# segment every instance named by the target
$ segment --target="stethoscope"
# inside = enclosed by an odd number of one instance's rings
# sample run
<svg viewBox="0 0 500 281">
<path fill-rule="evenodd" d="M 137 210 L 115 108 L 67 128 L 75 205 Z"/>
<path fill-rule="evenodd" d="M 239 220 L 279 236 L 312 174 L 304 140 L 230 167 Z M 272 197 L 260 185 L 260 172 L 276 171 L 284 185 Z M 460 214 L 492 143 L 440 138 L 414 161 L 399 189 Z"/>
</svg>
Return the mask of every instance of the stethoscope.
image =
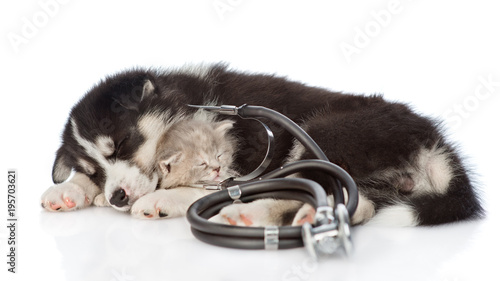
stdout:
<svg viewBox="0 0 500 281">
<path fill-rule="evenodd" d="M 268 146 L 266 154 L 260 166 L 248 175 L 228 179 L 222 182 L 212 183 L 199 183 L 206 189 L 220 190 L 200 199 L 191 205 L 187 213 L 193 235 L 200 240 L 210 244 L 225 247 L 243 249 L 285 249 L 305 246 L 312 257 L 317 258 L 324 255 L 331 255 L 340 251 L 349 254 L 352 250 L 352 243 L 350 229 L 350 218 L 355 212 L 358 202 L 358 192 L 356 184 L 350 175 L 336 164 L 330 162 L 324 153 L 310 136 L 299 126 L 283 114 L 267 108 L 258 106 L 243 105 L 239 107 L 226 105 L 220 106 L 191 106 L 226 115 L 236 115 L 245 119 L 254 119 L 260 122 L 264 127 L 268 136 Z M 212 216 L 217 215 L 222 208 L 231 204 L 241 202 L 245 203 L 265 198 L 296 200 L 308 203 L 316 209 L 316 213 L 313 224 L 307 223 L 301 226 L 285 226 L 247 227 L 221 224 L 208 221 Z M 294 136 L 304 147 L 312 152 L 319 159 L 313 160 L 302 160 L 287 164 L 264 175 L 260 175 L 268 166 L 272 158 L 274 147 L 274 137 L 271 129 L 256 117 L 264 117 L 281 126 Z M 334 204 L 333 208 L 328 205 L 326 192 L 322 186 L 314 181 L 307 179 L 284 177 L 306 170 L 312 170 L 324 172 L 332 177 Z M 347 193 L 348 201 L 344 202 L 344 187 Z"/>
</svg>

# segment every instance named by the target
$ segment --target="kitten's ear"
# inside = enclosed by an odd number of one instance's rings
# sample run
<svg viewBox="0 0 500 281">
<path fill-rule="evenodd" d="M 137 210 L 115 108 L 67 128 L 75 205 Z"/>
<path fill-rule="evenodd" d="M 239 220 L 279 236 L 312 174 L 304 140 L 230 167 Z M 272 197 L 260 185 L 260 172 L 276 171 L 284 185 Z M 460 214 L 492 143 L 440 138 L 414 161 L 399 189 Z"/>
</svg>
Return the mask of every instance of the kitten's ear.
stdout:
<svg viewBox="0 0 500 281">
<path fill-rule="evenodd" d="M 215 125 L 215 130 L 224 134 L 228 132 L 229 130 L 233 128 L 235 121 L 229 120 L 226 120 L 218 122 Z"/>
<path fill-rule="evenodd" d="M 159 165 L 161 172 L 165 175 L 166 175 L 171 172 L 171 165 L 174 165 L 180 162 L 182 156 L 182 152 L 178 152 L 174 154 L 163 159 L 159 161 Z"/>
</svg>

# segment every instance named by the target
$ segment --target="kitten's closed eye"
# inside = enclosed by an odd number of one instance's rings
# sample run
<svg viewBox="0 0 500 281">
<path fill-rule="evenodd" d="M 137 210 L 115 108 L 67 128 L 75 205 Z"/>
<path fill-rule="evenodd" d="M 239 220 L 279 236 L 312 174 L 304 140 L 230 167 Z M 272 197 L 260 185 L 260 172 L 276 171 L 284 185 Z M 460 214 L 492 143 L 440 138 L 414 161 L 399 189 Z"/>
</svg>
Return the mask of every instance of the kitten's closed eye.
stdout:
<svg viewBox="0 0 500 281">
<path fill-rule="evenodd" d="M 223 158 L 226 158 L 231 157 L 232 153 L 228 151 L 224 151 L 220 152 L 217 156 L 217 160 L 219 160 Z"/>
</svg>

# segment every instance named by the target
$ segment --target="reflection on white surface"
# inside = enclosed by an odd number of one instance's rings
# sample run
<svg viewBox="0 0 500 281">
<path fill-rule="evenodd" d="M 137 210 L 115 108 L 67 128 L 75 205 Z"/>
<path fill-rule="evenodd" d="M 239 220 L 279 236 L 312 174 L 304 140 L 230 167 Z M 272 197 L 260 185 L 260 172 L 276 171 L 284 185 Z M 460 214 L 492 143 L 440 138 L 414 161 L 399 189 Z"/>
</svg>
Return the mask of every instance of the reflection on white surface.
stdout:
<svg viewBox="0 0 500 281">
<path fill-rule="evenodd" d="M 464 277 L 476 277 L 475 268 L 485 270 L 482 248 L 499 247 L 495 242 L 495 233 L 490 220 L 486 220 L 427 228 L 355 227 L 353 233 L 355 250 L 351 258 L 338 257 L 322 260 L 317 263 L 311 260 L 303 248 L 272 252 L 225 249 L 205 244 L 197 240 L 191 235 L 187 221 L 183 218 L 152 221 L 137 220 L 109 208 L 93 208 L 62 214 L 41 211 L 40 216 L 40 227 L 55 241 L 56 249 L 47 249 L 47 259 L 61 255 L 61 264 L 57 266 L 61 269 L 66 280 L 155 280 L 159 278 L 166 280 L 451 280 L 474 280 Z M 487 271 L 487 278 L 493 278 L 491 272 Z M 52 245 L 42 241 L 38 241 L 42 245 Z"/>
</svg>

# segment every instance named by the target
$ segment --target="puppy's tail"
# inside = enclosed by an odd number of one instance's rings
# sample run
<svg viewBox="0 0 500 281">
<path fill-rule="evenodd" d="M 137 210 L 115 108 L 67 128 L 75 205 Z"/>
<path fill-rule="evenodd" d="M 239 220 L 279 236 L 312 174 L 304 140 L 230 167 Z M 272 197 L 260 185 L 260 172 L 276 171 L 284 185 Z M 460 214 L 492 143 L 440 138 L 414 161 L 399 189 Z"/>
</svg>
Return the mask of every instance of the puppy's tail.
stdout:
<svg viewBox="0 0 500 281">
<path fill-rule="evenodd" d="M 374 224 L 401 226 L 424 225 L 435 225 L 479 218 L 484 217 L 484 210 L 481 205 L 480 198 L 463 164 L 454 149 L 441 143 L 430 149 L 422 149 L 415 158 L 412 165 L 406 170 L 411 178 L 403 177 L 401 190 L 409 191 L 404 195 L 400 195 L 395 197 L 389 196 L 391 203 L 380 207 L 373 218 L 369 223 Z"/>
<path fill-rule="evenodd" d="M 409 205 L 413 207 L 418 225 L 433 225 L 480 218 L 484 216 L 484 212 L 477 192 L 461 160 L 453 148 L 440 142 L 432 149 L 422 152 L 417 158 L 419 169 L 425 173 L 428 188 L 423 192 L 417 192 L 409 197 Z"/>
<path fill-rule="evenodd" d="M 451 153 L 449 165 L 452 170 L 452 176 L 444 193 L 431 192 L 421 194 L 411 198 L 409 203 L 414 207 L 417 219 L 419 225 L 434 225 L 459 221 L 476 219 L 484 217 L 485 212 L 481 205 L 479 196 L 462 163 L 455 153 Z"/>
</svg>

